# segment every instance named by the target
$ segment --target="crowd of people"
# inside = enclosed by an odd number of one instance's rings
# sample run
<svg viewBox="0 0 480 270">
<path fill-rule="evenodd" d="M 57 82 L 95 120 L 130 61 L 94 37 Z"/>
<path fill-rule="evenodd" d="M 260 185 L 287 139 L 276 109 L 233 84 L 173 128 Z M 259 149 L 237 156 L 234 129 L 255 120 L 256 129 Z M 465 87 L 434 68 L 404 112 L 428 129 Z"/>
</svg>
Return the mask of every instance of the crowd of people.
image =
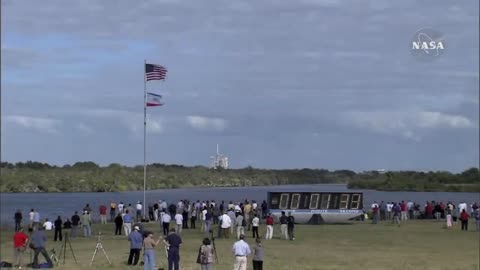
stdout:
<svg viewBox="0 0 480 270">
<path fill-rule="evenodd" d="M 453 202 L 443 203 L 444 202 L 427 201 L 423 207 L 423 209 L 418 203 L 410 201 L 392 202 L 387 202 L 381 201 L 379 205 L 376 200 L 371 206 L 371 214 L 372 224 L 376 224 L 380 221 L 389 221 L 400 226 L 400 223 L 412 219 L 427 219 L 444 220 L 446 223 L 446 228 L 450 229 L 460 221 L 461 225 L 461 230 L 468 231 L 468 222 L 471 217 L 475 220 L 476 230 L 480 232 L 480 207 L 477 202 L 472 203 L 469 208 L 466 202 L 461 202 L 456 206 Z"/>
<path fill-rule="evenodd" d="M 21 210 L 17 210 L 14 215 L 15 225 L 14 245 L 15 265 L 23 267 L 22 257 L 28 244 L 34 251 L 33 265 L 37 265 L 39 253 L 44 256 L 48 265 L 53 264 L 44 246 L 47 240 L 45 231 L 54 230 L 53 241 L 62 241 L 64 237 L 63 230 L 69 230 L 72 238 L 79 237 L 81 231 L 84 238 L 92 236 L 92 226 L 94 219 L 101 224 L 113 223 L 114 236 L 126 236 L 130 244 L 130 251 L 126 264 L 137 265 L 140 259 L 140 252 L 144 250 L 143 261 L 145 270 L 156 269 L 155 248 L 161 241 L 167 250 L 168 270 L 179 269 L 182 234 L 184 230 L 197 230 L 204 235 L 198 252 L 197 261 L 202 270 L 211 270 L 217 258 L 214 245 L 214 238 L 237 238 L 231 250 L 234 256 L 234 269 L 247 269 L 247 256 L 252 256 L 253 269 L 263 269 L 263 261 L 264 251 L 261 239 L 269 240 L 273 238 L 275 224 L 280 225 L 281 239 L 295 241 L 295 220 L 291 213 L 282 212 L 278 220 L 270 214 L 266 200 L 259 204 L 255 201 L 234 202 L 195 201 L 182 200 L 176 203 L 169 203 L 161 200 L 148 204 L 146 210 L 140 201 L 134 205 L 111 200 L 109 207 L 101 203 L 98 209 L 98 215 L 94 215 L 94 210 L 87 203 L 79 215 L 78 210 L 69 218 L 63 219 L 59 216 L 52 222 L 47 218 L 43 222 L 38 211 L 31 209 L 28 215 L 28 220 L 25 224 L 30 232 L 30 237 L 25 233 L 23 227 L 24 223 Z M 476 228 L 480 232 L 480 209 L 477 203 L 472 203 L 469 208 L 465 202 L 458 204 L 429 201 L 422 207 L 413 201 L 390 202 L 373 202 L 367 216 L 373 224 L 383 221 L 389 221 L 398 225 L 410 219 L 430 219 L 445 220 L 447 229 L 457 225 L 457 220 L 461 221 L 461 229 L 467 231 L 469 218 L 475 218 Z M 155 240 L 154 232 L 145 230 L 142 222 L 158 222 L 162 236 Z M 252 249 L 244 239 L 249 231 L 256 244 Z"/>
</svg>

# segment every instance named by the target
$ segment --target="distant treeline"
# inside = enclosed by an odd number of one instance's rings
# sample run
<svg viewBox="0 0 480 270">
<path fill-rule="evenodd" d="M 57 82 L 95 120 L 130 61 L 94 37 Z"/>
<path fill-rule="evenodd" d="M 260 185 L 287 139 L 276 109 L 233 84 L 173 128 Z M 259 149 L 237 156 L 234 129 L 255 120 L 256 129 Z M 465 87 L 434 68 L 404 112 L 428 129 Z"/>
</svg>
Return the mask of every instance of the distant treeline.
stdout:
<svg viewBox="0 0 480 270">
<path fill-rule="evenodd" d="M 187 167 L 180 165 L 170 165 L 154 163 L 149 165 L 147 169 L 147 190 L 157 189 L 187 187 L 263 186 L 268 185 L 340 183 L 347 184 L 350 188 L 371 189 L 394 191 L 451 191 L 480 192 L 480 177 L 478 168 L 470 168 L 459 174 L 441 171 L 437 172 L 395 171 L 382 173 L 375 171 L 357 173 L 349 170 L 341 170 L 331 171 L 323 169 L 288 169 L 283 170 L 263 169 L 248 167 L 240 169 L 212 169 L 202 166 Z M 15 163 L 2 162 L 0 166 L 1 170 L 1 177 L 0 192 L 109 192 L 143 190 L 143 166 L 126 167 L 116 163 L 103 167 L 93 162 L 78 162 L 72 165 L 67 165 L 60 167 L 44 163 L 30 161 Z"/>
</svg>

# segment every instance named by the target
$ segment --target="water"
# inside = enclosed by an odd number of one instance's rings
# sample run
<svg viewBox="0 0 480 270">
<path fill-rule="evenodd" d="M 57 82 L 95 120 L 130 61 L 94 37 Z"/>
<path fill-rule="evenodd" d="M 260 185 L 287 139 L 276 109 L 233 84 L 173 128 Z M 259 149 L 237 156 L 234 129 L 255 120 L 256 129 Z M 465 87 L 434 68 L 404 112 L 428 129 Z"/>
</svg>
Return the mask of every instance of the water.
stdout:
<svg viewBox="0 0 480 270">
<path fill-rule="evenodd" d="M 238 202 L 246 199 L 255 200 L 260 203 L 265 200 L 268 191 L 315 191 L 319 192 L 336 191 L 362 191 L 364 195 L 364 205 L 366 209 L 374 201 L 392 201 L 411 200 L 422 205 L 426 201 L 441 201 L 446 202 L 451 201 L 457 204 L 461 201 L 465 201 L 469 205 L 475 201 L 480 201 L 480 195 L 476 193 L 448 192 L 388 192 L 369 190 L 348 190 L 346 185 L 330 184 L 322 184 L 318 185 L 295 185 L 273 186 L 239 187 L 213 188 L 188 188 L 146 191 L 147 202 L 160 199 L 169 202 L 185 199 L 192 201 L 200 200 L 231 201 Z M 130 192 L 92 193 L 0 193 L 0 224 L 13 224 L 13 216 L 16 209 L 22 210 L 25 219 L 28 215 L 29 209 L 34 208 L 40 213 L 42 220 L 46 218 L 53 220 L 59 215 L 63 218 L 71 217 L 74 211 L 80 211 L 87 202 L 98 215 L 98 206 L 103 203 L 108 207 L 111 200 L 120 201 L 128 205 L 130 202 L 133 206 L 139 201 L 143 201 L 143 191 L 134 191 Z"/>
</svg>

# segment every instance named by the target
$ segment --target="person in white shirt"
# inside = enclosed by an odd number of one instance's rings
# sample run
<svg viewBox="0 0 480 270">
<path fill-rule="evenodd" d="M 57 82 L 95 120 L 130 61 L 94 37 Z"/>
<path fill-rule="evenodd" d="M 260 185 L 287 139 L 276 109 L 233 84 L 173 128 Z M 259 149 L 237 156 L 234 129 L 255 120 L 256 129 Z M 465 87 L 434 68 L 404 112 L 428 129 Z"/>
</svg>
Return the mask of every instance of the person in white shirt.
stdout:
<svg viewBox="0 0 480 270">
<path fill-rule="evenodd" d="M 137 222 L 141 222 L 142 212 L 143 206 L 141 202 L 139 200 L 138 203 L 136 205 L 136 220 Z"/>
<path fill-rule="evenodd" d="M 244 236 L 243 234 L 239 236 L 240 240 L 234 243 L 233 248 L 232 250 L 235 257 L 235 260 L 233 269 L 236 270 L 246 270 L 247 268 L 247 256 L 250 255 L 251 251 L 249 246 L 244 240 Z"/>
<path fill-rule="evenodd" d="M 34 209 L 31 209 L 31 210 L 29 214 L 29 228 L 32 229 L 33 229 L 33 226 L 35 213 Z"/>
<path fill-rule="evenodd" d="M 169 227 L 171 220 L 171 218 L 169 214 L 164 210 L 162 213 L 161 218 L 162 225 L 163 231 L 164 236 L 167 236 L 169 232 Z"/>
<path fill-rule="evenodd" d="M 228 215 L 225 211 L 221 217 L 220 216 L 221 222 L 221 226 L 224 238 L 229 238 L 230 230 L 230 229 L 232 225 L 232 221 L 229 215 Z"/>
<path fill-rule="evenodd" d="M 259 236 L 258 232 L 259 224 L 260 221 L 257 215 L 258 214 L 254 214 L 254 218 L 252 220 L 252 237 L 255 238 L 259 238 Z"/>
<path fill-rule="evenodd" d="M 392 203 L 388 203 L 386 204 L 387 212 L 387 220 L 391 220 L 392 218 L 392 213 L 393 205 Z"/>
<path fill-rule="evenodd" d="M 53 229 L 53 224 L 50 220 L 49 222 L 49 219 L 46 219 L 45 224 L 44 222 L 43 227 L 46 228 L 44 229 L 48 231 Z"/>
<path fill-rule="evenodd" d="M 467 204 L 465 202 L 461 202 L 458 206 L 459 213 L 463 213 L 461 212 L 465 209 L 466 212 L 468 212 L 467 209 Z"/>
<path fill-rule="evenodd" d="M 181 234 L 182 230 L 183 221 L 183 217 L 182 214 L 177 212 L 177 213 L 174 218 L 175 218 L 176 226 L 176 230 L 175 230 L 177 234 Z"/>
<path fill-rule="evenodd" d="M 252 202 L 252 209 L 255 210 L 256 210 L 258 205 L 254 199 Z"/>
<path fill-rule="evenodd" d="M 206 228 L 207 228 L 206 223 L 207 208 L 205 207 L 204 207 L 201 213 L 201 220 L 202 224 L 201 227 L 201 231 L 205 232 Z"/>
<path fill-rule="evenodd" d="M 121 214 L 125 213 L 123 212 L 124 210 L 124 206 L 123 202 L 120 202 L 117 207 L 118 207 L 118 208 L 119 213 L 123 213 Z"/>
</svg>

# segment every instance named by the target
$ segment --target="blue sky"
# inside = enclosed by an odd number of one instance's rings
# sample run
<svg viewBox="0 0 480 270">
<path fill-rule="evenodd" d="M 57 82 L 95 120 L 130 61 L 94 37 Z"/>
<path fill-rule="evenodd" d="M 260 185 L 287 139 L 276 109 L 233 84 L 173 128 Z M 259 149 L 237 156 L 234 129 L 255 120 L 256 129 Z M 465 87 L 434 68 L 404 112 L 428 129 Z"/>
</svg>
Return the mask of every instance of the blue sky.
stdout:
<svg viewBox="0 0 480 270">
<path fill-rule="evenodd" d="M 105 165 L 112 163 L 134 165 L 143 163 L 143 60 L 168 67 L 168 80 L 148 82 L 148 90 L 163 95 L 165 107 L 148 109 L 148 162 L 207 166 L 218 142 L 234 167 L 350 169 L 358 171 L 377 169 L 400 170 L 442 170 L 459 171 L 479 164 L 479 56 L 478 1 L 355 1 L 323 0 L 207 1 L 146 0 L 139 3 L 123 0 L 91 0 L 75 1 L 53 0 L 2 0 L 2 109 L 2 159 L 11 162 L 35 160 L 59 165 L 89 160 Z M 434 61 L 422 62 L 410 54 L 410 44 L 415 32 L 422 27 L 432 27 L 443 34 L 446 47 L 444 54 Z"/>
</svg>

